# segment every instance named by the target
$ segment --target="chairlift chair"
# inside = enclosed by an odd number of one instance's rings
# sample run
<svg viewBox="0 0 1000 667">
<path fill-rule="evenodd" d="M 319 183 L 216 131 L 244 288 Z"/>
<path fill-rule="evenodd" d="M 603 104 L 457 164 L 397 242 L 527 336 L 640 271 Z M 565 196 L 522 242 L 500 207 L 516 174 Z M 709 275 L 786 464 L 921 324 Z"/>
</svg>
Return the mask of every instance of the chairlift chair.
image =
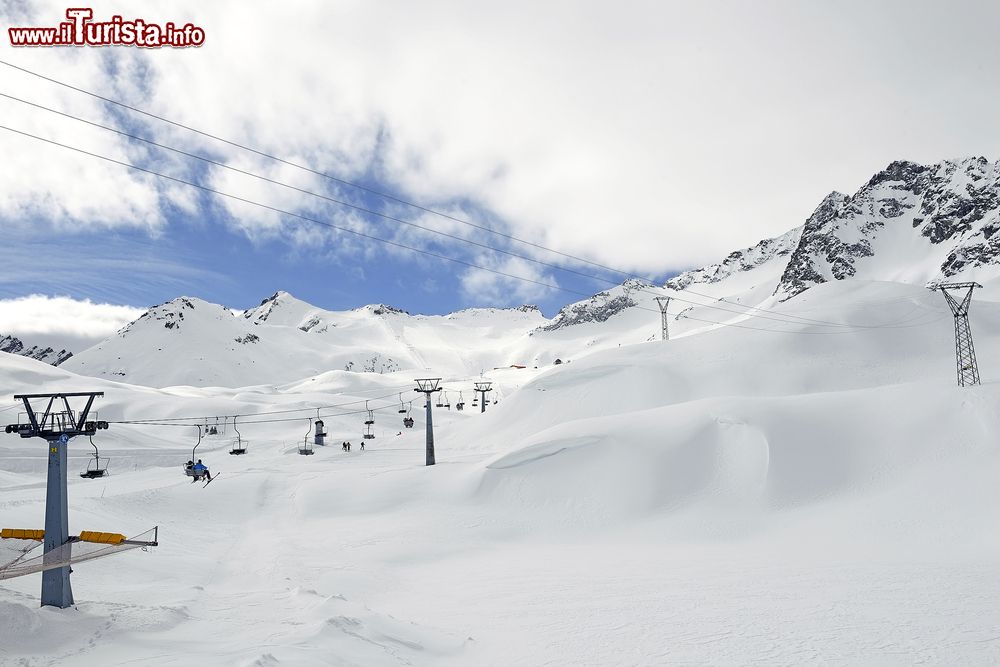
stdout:
<svg viewBox="0 0 1000 667">
<path fill-rule="evenodd" d="M 233 427 L 237 437 L 233 442 L 229 454 L 232 455 L 241 455 L 245 454 L 247 450 L 248 442 L 243 440 L 236 424 L 236 416 L 234 416 L 234 422 Z"/>
<path fill-rule="evenodd" d="M 108 458 L 101 459 L 98 449 L 91 437 L 89 442 L 94 449 L 94 454 L 88 463 L 87 468 L 79 474 L 81 478 L 94 479 L 103 477 L 107 475 L 107 470 Z"/>
<path fill-rule="evenodd" d="M 465 406 L 463 394 L 460 390 L 460 392 L 459 399 L 455 406 L 458 411 L 462 411 L 464 408 L 464 404 Z"/>
<path fill-rule="evenodd" d="M 402 394 L 401 392 L 399 393 L 400 407 L 398 411 L 398 414 L 407 414 L 407 411 L 404 405 L 402 398 Z"/>
<path fill-rule="evenodd" d="M 301 444 L 298 449 L 298 453 L 301 455 L 311 455 L 314 453 L 312 444 L 309 441 L 309 437 L 312 432 L 313 426 L 313 421 L 310 417 L 307 421 L 309 426 Z"/>
<path fill-rule="evenodd" d="M 443 396 L 443 407 L 450 410 L 451 407 L 450 402 L 448 398 L 447 392 L 442 392 Z"/>
<path fill-rule="evenodd" d="M 202 479 L 206 476 L 206 472 L 195 470 L 193 466 L 189 466 L 185 464 L 183 468 L 185 475 L 193 478 L 197 481 Z M 196 450 L 201 443 L 203 434 L 201 425 L 196 425 L 198 432 L 198 439 L 192 450 L 192 454 L 190 460 L 192 463 L 197 461 L 196 454 Z"/>
<path fill-rule="evenodd" d="M 412 400 L 409 405 L 409 409 L 406 411 L 406 415 L 403 420 L 403 424 L 405 428 L 412 428 L 414 424 L 414 419 L 410 415 L 412 408 Z"/>
</svg>

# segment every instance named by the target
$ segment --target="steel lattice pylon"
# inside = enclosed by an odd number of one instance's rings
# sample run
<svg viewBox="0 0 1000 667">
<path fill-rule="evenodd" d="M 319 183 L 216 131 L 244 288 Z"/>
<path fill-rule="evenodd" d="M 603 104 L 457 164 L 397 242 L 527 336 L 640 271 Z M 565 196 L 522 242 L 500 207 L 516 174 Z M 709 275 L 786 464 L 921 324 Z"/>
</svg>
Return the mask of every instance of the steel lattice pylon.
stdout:
<svg viewBox="0 0 1000 667">
<path fill-rule="evenodd" d="M 667 308 L 668 308 L 670 297 L 655 297 L 661 312 L 661 334 L 664 341 L 669 340 L 669 334 Z"/>
<path fill-rule="evenodd" d="M 980 379 L 968 315 L 969 308 L 974 289 L 983 286 L 974 282 L 946 283 L 938 285 L 935 289 L 941 290 L 954 316 L 956 355 L 957 382 L 959 386 L 974 385 L 980 384 Z M 959 301 L 948 290 L 966 290 L 964 297 Z"/>
</svg>

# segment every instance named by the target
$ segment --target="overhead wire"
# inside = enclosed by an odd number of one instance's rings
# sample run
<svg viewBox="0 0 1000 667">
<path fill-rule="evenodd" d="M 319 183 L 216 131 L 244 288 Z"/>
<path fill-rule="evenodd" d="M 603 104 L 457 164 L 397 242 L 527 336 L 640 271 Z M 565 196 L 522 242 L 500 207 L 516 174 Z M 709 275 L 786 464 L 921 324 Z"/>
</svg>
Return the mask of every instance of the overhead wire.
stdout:
<svg viewBox="0 0 1000 667">
<path fill-rule="evenodd" d="M 186 151 L 122 130 L 89 120 L 5 93 L 0 91 L 1 97 L 39 109 L 137 141 L 218 167 L 366 214 L 413 228 L 458 242 L 505 255 L 544 267 L 614 286 L 620 284 L 613 280 L 480 242 L 464 237 L 428 227 L 420 224 L 293 185 L 215 160 L 209 157 Z M 793 320 L 834 327 L 844 327 L 848 325 L 767 310 L 752 306 L 721 300 L 741 308 L 750 308 L 764 312 L 775 313 L 777 317 L 765 315 L 752 315 L 756 318 L 781 322 Z M 672 294 L 670 298 L 680 302 L 744 316 L 748 314 L 744 311 L 737 311 L 720 307 L 712 303 L 703 303 Z M 663 295 L 640 287 L 637 291 L 658 296 Z M 686 293 L 712 298 L 692 291 L 686 289 Z M 128 164 L 134 168 L 140 167 Z"/>
<path fill-rule="evenodd" d="M 257 155 L 410 207 L 520 243 L 630 278 L 652 283 L 650 279 L 569 254 L 477 224 L 432 208 L 423 206 L 374 188 L 341 178 L 193 127 L 53 78 L 0 59 L 0 64 L 125 109 Z M 312 192 L 162 144 L 9 95 L 3 95 L 8 98 L 168 150 L 330 201 L 334 203 L 450 238 L 555 269 L 613 285 L 618 282 L 561 266 L 429 228 L 385 214 Z M 685 289 L 684 293 L 718 301 L 744 309 L 740 312 L 684 299 L 673 294 L 670 298 L 683 302 L 746 316 L 752 311 L 774 313 L 777 319 L 754 314 L 749 316 L 778 321 L 796 320 L 825 326 L 867 328 L 868 325 L 837 323 L 804 317 L 740 303 Z"/>
<path fill-rule="evenodd" d="M 505 277 L 588 298 L 593 295 L 566 287 L 521 276 L 446 255 L 383 238 L 259 202 L 210 187 L 113 158 L 4 125 L 0 125 L 0 129 L 29 138 L 138 171 L 167 180 L 304 221 L 334 229 L 363 238 Z M 731 326 L 744 329 L 781 333 L 802 334 L 819 334 L 852 333 L 859 328 L 883 328 L 888 325 L 854 326 L 837 323 L 840 331 L 816 332 L 764 328 L 685 316 L 688 319 L 721 326 Z M 764 316 L 734 313 L 742 317 L 769 319 L 787 324 L 799 324 Z M 636 304 L 637 309 L 655 313 L 659 311 Z M 695 306 L 713 308 L 711 305 L 691 302 Z M 819 324 L 814 326 L 831 326 Z"/>
<path fill-rule="evenodd" d="M 300 412 L 313 412 L 334 409 L 339 407 L 352 405 L 369 401 L 376 401 L 398 396 L 399 391 L 393 391 L 392 393 L 377 397 L 366 399 L 360 399 L 341 403 L 292 409 L 256 412 L 250 412 L 234 414 L 230 413 L 217 415 L 205 415 L 185 417 L 168 417 L 109 421 L 109 423 L 121 424 L 126 423 L 133 424 L 171 422 L 198 422 L 182 425 L 189 426 L 196 426 L 208 420 L 227 418 L 225 419 L 265 416 L 280 414 L 288 414 Z M 362 411 L 352 411 L 326 416 L 341 416 L 341 414 L 354 414 Z M 307 417 L 301 417 L 289 418 L 290 421 L 299 421 Z M 400 385 L 395 388 L 411 387 L 412 383 L 405 385 Z M 363 389 L 352 393 L 363 393 Z M 240 423 L 252 423 L 244 421 Z"/>
</svg>

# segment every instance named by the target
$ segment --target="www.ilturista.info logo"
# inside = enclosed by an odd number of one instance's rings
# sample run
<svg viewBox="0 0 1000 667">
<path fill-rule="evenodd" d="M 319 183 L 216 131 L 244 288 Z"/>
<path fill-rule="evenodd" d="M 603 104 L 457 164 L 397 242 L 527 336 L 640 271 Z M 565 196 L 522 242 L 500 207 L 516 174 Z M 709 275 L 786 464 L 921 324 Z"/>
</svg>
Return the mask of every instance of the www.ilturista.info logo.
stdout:
<svg viewBox="0 0 1000 667">
<path fill-rule="evenodd" d="M 205 40 L 205 30 L 190 23 L 180 26 L 170 21 L 162 25 L 139 19 L 126 20 L 117 14 L 107 21 L 93 21 L 93 10 L 89 8 L 70 8 L 65 11 L 69 21 L 61 22 L 57 27 L 9 27 L 8 32 L 12 46 L 135 46 L 149 48 L 171 47 L 180 48 L 201 46 Z"/>
</svg>

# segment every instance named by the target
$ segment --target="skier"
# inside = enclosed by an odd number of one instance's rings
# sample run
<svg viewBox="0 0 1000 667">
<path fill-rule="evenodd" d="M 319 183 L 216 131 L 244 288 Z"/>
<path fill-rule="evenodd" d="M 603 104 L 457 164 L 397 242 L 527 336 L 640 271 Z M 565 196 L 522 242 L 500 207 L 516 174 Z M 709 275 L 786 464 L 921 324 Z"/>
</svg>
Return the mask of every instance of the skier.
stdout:
<svg viewBox="0 0 1000 667">
<path fill-rule="evenodd" d="M 365 450 L 365 445 L 363 441 L 360 446 L 360 450 L 363 451 Z"/>
<path fill-rule="evenodd" d="M 196 474 L 192 479 L 192 483 L 197 480 L 199 476 L 205 476 L 210 483 L 212 479 L 209 469 L 203 464 L 201 459 L 198 459 L 197 463 L 192 467 Z"/>
</svg>

